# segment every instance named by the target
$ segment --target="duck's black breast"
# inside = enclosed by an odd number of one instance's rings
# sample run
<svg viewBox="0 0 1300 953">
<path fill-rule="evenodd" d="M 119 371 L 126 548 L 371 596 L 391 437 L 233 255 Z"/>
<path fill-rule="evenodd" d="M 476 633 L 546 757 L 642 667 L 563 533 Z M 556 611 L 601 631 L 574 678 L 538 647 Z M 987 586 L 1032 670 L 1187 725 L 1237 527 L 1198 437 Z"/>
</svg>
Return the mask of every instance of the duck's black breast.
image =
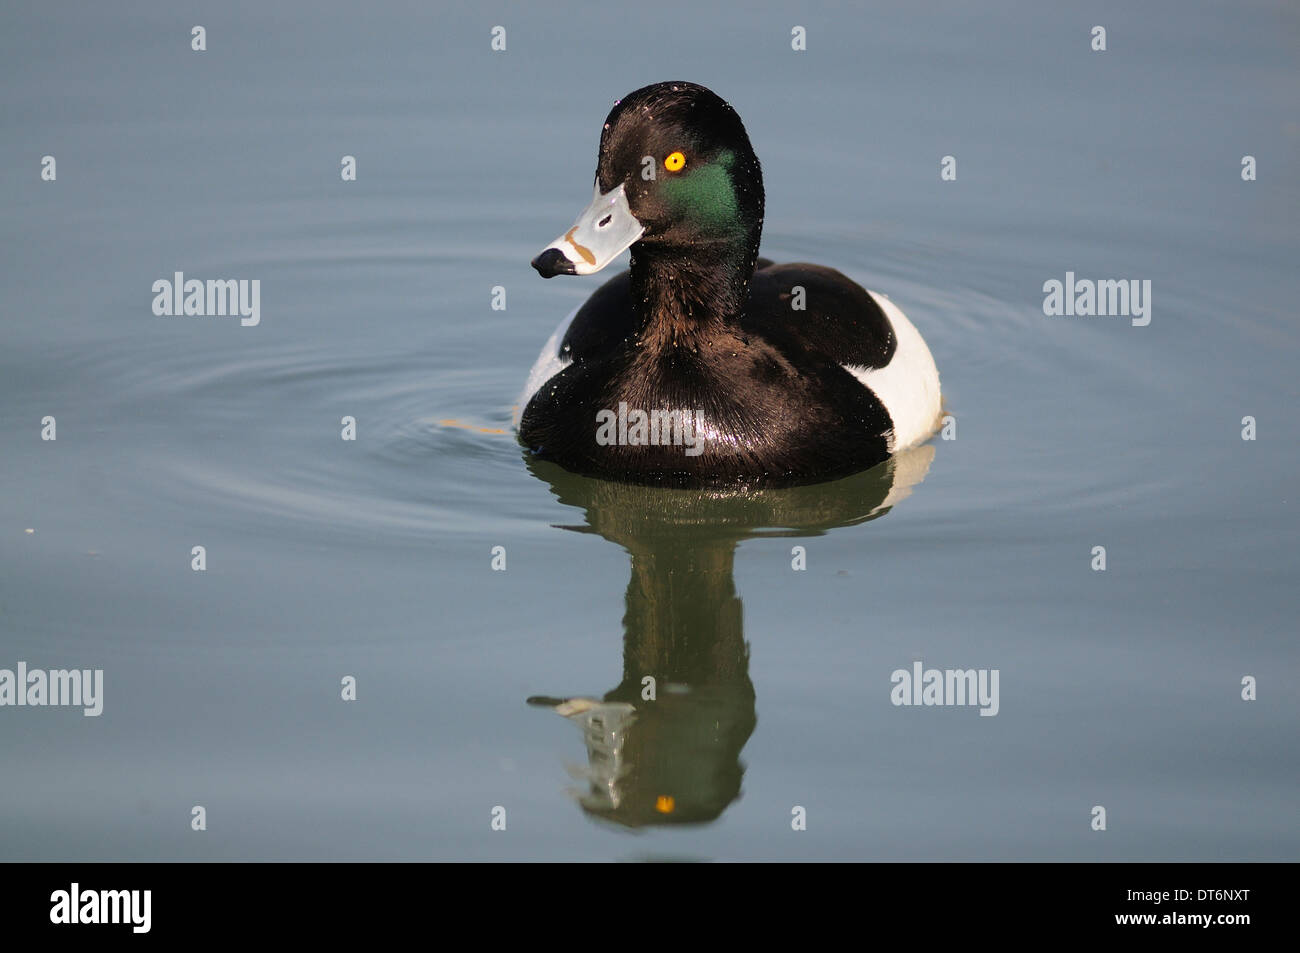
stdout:
<svg viewBox="0 0 1300 953">
<path fill-rule="evenodd" d="M 805 264 L 775 265 L 761 258 L 751 283 L 748 306 L 738 326 L 723 328 L 689 346 L 652 348 L 641 345 L 627 271 L 608 281 L 579 309 L 561 343 L 560 354 L 572 361 L 543 385 L 527 404 L 520 421 L 520 438 L 534 453 L 575 471 L 622 481 L 689 486 L 803 483 L 847 475 L 887 459 L 891 419 L 878 398 L 842 366 L 881 367 L 888 363 L 896 346 L 892 325 L 869 293 L 836 270 Z M 598 440 L 597 415 L 605 410 L 618 414 L 621 405 L 631 410 L 687 410 L 704 425 L 699 455 L 687 454 L 681 444 L 628 445 Z"/>
</svg>

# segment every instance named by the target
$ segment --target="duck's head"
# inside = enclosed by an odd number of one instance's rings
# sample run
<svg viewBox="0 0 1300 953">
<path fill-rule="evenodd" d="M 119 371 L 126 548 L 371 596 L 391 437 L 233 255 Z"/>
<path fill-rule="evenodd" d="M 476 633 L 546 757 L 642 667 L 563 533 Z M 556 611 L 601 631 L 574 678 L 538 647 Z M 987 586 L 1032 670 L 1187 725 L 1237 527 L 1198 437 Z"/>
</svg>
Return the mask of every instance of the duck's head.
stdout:
<svg viewBox="0 0 1300 953">
<path fill-rule="evenodd" d="M 596 273 L 633 244 L 634 260 L 722 262 L 752 271 L 762 226 L 764 199 L 760 165 L 736 110 L 709 89 L 689 82 L 669 82 L 643 87 L 617 102 L 607 118 L 601 136 L 593 200 L 568 231 L 546 247 L 531 263 L 542 276 Z"/>
</svg>

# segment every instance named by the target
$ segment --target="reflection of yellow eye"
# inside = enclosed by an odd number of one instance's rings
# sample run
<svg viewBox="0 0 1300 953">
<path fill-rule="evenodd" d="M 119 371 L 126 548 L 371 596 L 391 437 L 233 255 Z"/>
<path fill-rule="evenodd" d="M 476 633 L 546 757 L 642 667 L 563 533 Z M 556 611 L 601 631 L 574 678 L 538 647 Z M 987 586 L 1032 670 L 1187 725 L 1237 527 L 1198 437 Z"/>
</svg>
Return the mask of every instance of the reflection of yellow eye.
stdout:
<svg viewBox="0 0 1300 953">
<path fill-rule="evenodd" d="M 683 153 L 679 151 L 675 151 L 668 156 L 664 161 L 665 168 L 669 171 L 674 172 L 681 170 L 686 163 L 686 159 Z"/>
</svg>

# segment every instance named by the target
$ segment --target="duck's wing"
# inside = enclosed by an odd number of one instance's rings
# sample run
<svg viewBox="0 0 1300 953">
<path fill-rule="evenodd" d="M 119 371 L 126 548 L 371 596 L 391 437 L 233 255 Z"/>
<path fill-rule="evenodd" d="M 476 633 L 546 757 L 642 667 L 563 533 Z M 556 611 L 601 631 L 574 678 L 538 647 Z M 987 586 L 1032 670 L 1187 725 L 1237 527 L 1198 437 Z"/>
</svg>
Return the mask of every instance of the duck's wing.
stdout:
<svg viewBox="0 0 1300 953">
<path fill-rule="evenodd" d="M 787 354 L 833 361 L 879 400 L 893 421 L 889 441 L 891 453 L 928 440 L 940 424 L 942 402 L 937 368 L 926 342 L 905 315 L 888 297 L 866 290 L 836 270 L 809 264 L 772 265 L 755 273 L 748 316 L 749 326 Z"/>
<path fill-rule="evenodd" d="M 756 270 L 752 282 L 745 324 L 747 330 L 757 333 L 785 350 L 792 349 L 831 360 L 842 366 L 881 368 L 889 364 L 897 346 L 897 337 L 889 317 L 873 295 L 837 270 L 812 264 L 800 263 L 776 265 L 770 263 Z"/>
</svg>

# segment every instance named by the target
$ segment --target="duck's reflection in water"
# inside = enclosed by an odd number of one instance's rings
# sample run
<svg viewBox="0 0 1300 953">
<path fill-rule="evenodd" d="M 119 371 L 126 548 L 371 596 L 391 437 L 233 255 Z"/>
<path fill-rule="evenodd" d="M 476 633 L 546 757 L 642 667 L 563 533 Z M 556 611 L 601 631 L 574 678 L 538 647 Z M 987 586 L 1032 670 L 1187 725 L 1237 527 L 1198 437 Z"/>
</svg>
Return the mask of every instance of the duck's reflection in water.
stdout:
<svg viewBox="0 0 1300 953">
<path fill-rule="evenodd" d="M 744 640 L 743 609 L 733 578 L 734 553 L 740 540 L 758 536 L 810 537 L 882 516 L 925 477 L 935 450 L 928 444 L 899 455 L 869 471 L 831 483 L 776 490 L 742 491 L 677 490 L 612 483 L 573 475 L 551 464 L 528 460 L 532 473 L 549 482 L 559 501 L 585 510 L 586 525 L 561 528 L 598 534 L 622 546 L 631 556 L 631 577 L 627 586 L 622 681 L 604 696 L 530 697 L 529 704 L 550 707 L 580 725 L 587 748 L 587 767 L 573 771 L 584 784 L 576 796 L 585 813 L 629 828 L 711 822 L 740 794 L 744 768 L 739 754 L 757 725 L 755 691 L 749 676 L 749 647 Z"/>
</svg>

